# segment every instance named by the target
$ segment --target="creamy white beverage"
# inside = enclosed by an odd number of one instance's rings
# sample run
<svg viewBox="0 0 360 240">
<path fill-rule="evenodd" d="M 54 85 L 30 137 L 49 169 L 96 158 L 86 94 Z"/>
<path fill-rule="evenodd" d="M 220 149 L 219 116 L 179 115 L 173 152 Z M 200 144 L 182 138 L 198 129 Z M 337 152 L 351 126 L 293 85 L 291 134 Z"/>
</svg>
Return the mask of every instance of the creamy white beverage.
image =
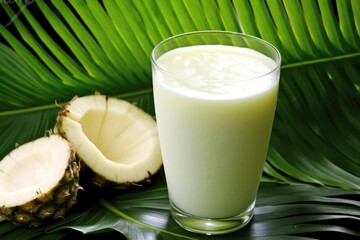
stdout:
<svg viewBox="0 0 360 240">
<path fill-rule="evenodd" d="M 279 71 L 270 72 L 276 67 L 275 61 L 256 51 L 247 48 L 219 45 L 199 45 L 170 50 L 159 57 L 156 61 L 157 68 L 153 70 L 153 83 L 156 114 L 161 148 L 170 199 L 175 206 L 185 212 L 201 218 L 225 218 L 237 215 L 243 212 L 254 202 L 267 153 L 277 99 Z"/>
</svg>

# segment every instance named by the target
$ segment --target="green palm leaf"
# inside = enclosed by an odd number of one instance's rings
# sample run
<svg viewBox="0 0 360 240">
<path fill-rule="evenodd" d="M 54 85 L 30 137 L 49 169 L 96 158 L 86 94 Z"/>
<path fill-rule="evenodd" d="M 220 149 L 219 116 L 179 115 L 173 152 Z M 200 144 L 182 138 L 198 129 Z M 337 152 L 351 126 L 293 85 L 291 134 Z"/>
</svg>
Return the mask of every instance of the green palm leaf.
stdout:
<svg viewBox="0 0 360 240">
<path fill-rule="evenodd" d="M 144 239 L 148 240 L 155 239 L 195 239 L 199 240 L 208 239 L 267 239 L 271 238 L 278 239 L 313 239 L 305 235 L 314 232 L 332 232 L 333 236 L 340 233 L 344 236 L 360 237 L 360 231 L 344 226 L 333 225 L 333 221 L 346 221 L 355 223 L 360 220 L 360 202 L 352 199 L 359 196 L 359 192 L 332 188 L 325 188 L 306 185 L 291 186 L 268 183 L 262 183 L 255 212 L 255 217 L 249 226 L 238 232 L 222 236 L 212 237 L 189 233 L 178 226 L 171 218 L 169 212 L 169 206 L 166 187 L 163 176 L 162 174 L 149 187 L 141 191 L 131 192 L 113 197 L 94 199 L 98 203 L 81 210 L 81 213 L 75 212 L 57 224 L 31 232 L 30 237 L 23 239 L 31 239 L 34 235 L 39 236 L 42 231 L 47 231 L 48 237 L 62 233 L 66 230 L 71 229 L 87 234 L 93 234 L 110 231 L 118 231 L 122 233 L 129 239 Z M 9 232 L 6 236 L 16 238 L 22 236 L 23 231 L 13 231 L 14 227 L 9 224 L 2 224 L 3 228 Z M 290 235 L 299 235 L 298 237 Z M 91 196 L 83 196 L 88 198 Z"/>
<path fill-rule="evenodd" d="M 4 156 L 17 144 L 21 144 L 41 136 L 54 125 L 58 106 L 69 100 L 75 95 L 91 94 L 96 91 L 135 102 L 149 113 L 154 114 L 152 95 L 150 53 L 153 46 L 166 37 L 186 31 L 213 29 L 238 31 L 258 36 L 274 44 L 281 52 L 283 60 L 279 100 L 269 154 L 258 198 L 255 217 L 247 229 L 219 239 L 265 239 L 270 236 L 277 239 L 301 239 L 316 238 L 318 233 L 331 232 L 340 236 L 359 237 L 360 233 L 355 227 L 360 221 L 359 205 L 360 171 L 360 2 L 356 0 L 333 1 L 323 0 L 270 0 L 266 1 L 246 0 L 195 0 L 147 1 L 137 0 L 115 1 L 111 0 L 95 1 L 88 0 L 50 1 L 38 0 L 34 2 L 19 1 L 1 2 L 0 53 L 0 157 Z M 147 189 L 138 189 L 134 192 L 120 192 L 111 197 L 101 197 L 85 207 L 79 199 L 79 205 L 63 221 L 35 230 L 17 228 L 7 223 L 0 224 L 0 238 L 19 239 L 50 239 L 66 237 L 70 229 L 85 233 L 119 231 L 130 239 L 218 239 L 191 234 L 179 228 L 169 216 L 167 194 L 164 178 L 161 174 Z"/>
</svg>

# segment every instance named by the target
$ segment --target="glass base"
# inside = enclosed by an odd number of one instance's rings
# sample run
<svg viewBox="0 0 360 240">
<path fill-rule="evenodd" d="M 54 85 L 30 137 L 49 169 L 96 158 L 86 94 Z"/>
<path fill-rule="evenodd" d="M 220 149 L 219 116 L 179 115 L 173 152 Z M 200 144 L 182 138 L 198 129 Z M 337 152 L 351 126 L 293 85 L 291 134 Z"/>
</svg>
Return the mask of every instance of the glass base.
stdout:
<svg viewBox="0 0 360 240">
<path fill-rule="evenodd" d="M 171 214 L 175 221 L 183 228 L 191 232 L 209 235 L 218 235 L 233 232 L 242 228 L 247 225 L 247 224 L 252 218 L 254 210 L 255 201 L 242 213 L 238 215 L 227 218 L 223 218 L 219 219 L 220 218 L 213 219 L 197 217 L 184 212 L 178 208 L 171 202 Z"/>
</svg>

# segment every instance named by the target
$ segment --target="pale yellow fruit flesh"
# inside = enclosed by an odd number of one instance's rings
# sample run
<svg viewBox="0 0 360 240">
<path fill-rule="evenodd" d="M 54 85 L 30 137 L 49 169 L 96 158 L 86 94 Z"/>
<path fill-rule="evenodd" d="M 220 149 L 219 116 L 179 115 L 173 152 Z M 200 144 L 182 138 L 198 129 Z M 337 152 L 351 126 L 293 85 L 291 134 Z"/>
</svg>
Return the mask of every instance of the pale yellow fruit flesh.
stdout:
<svg viewBox="0 0 360 240">
<path fill-rule="evenodd" d="M 118 183 L 137 182 L 141 181 L 158 171 L 162 164 L 162 160 L 161 156 L 156 124 L 155 120 L 151 116 L 132 104 L 126 101 L 108 97 L 101 95 L 91 95 L 73 100 L 66 108 L 66 112 L 61 118 L 61 131 L 65 133 L 66 137 L 73 145 L 78 155 L 92 171 L 110 181 Z"/>
<path fill-rule="evenodd" d="M 5 207 L 10 207 L 22 205 L 35 199 L 51 191 L 53 187 L 57 185 L 63 177 L 72 153 L 69 143 L 64 139 L 57 135 L 52 135 L 49 137 L 44 137 L 22 145 L 10 152 L 0 163 L 0 206 Z"/>
</svg>

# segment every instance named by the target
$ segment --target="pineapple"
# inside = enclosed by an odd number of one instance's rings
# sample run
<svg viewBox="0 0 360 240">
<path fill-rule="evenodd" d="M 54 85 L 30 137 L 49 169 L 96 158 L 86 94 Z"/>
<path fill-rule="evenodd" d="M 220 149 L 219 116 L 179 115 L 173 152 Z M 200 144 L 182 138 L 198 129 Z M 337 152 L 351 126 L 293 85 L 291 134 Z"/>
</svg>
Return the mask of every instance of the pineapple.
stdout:
<svg viewBox="0 0 360 240">
<path fill-rule="evenodd" d="M 78 189 L 81 188 L 78 184 L 79 180 L 79 166 L 75 157 L 75 152 L 70 143 L 60 136 L 52 134 L 49 136 L 43 137 L 19 146 L 9 153 L 0 163 L 0 219 L 8 220 L 17 225 L 32 227 L 36 227 L 53 220 L 63 217 L 76 201 Z"/>
<path fill-rule="evenodd" d="M 81 97 L 75 97 L 65 106 L 60 110 L 58 116 L 54 131 L 59 133 L 70 142 L 76 150 L 77 156 L 82 161 L 84 168 L 91 170 L 90 179 L 96 185 L 101 186 L 110 186 L 116 188 L 125 188 L 131 185 L 140 185 L 145 182 L 150 181 L 151 177 L 161 168 L 162 164 L 157 128 L 155 120 L 148 114 L 133 104 L 116 98 L 98 94 Z"/>
</svg>

